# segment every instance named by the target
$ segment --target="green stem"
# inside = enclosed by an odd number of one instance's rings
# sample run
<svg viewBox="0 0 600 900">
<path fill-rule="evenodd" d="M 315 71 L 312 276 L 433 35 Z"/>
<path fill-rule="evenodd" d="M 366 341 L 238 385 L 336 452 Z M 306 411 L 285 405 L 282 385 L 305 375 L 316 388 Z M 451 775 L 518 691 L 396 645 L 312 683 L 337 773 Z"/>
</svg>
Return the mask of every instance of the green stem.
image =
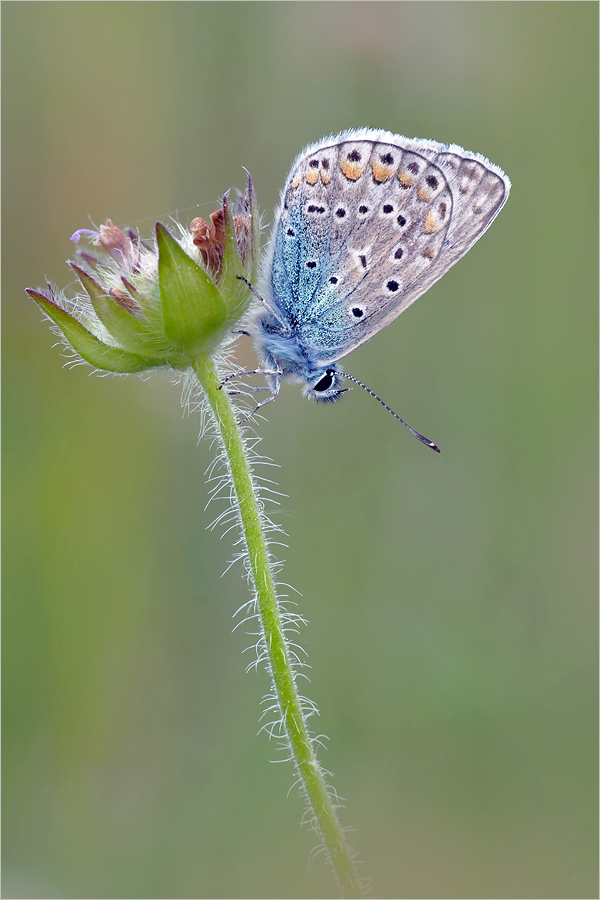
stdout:
<svg viewBox="0 0 600 900">
<path fill-rule="evenodd" d="M 276 694 L 296 767 L 311 808 L 319 832 L 344 897 L 359 898 L 363 896 L 352 858 L 311 742 L 296 686 L 280 615 L 265 537 L 262 530 L 261 519 L 244 445 L 229 398 L 225 390 L 218 390 L 219 380 L 213 360 L 200 359 L 193 366 L 213 413 L 223 442 L 238 503 L 242 526 L 252 570 L 258 608 Z"/>
</svg>

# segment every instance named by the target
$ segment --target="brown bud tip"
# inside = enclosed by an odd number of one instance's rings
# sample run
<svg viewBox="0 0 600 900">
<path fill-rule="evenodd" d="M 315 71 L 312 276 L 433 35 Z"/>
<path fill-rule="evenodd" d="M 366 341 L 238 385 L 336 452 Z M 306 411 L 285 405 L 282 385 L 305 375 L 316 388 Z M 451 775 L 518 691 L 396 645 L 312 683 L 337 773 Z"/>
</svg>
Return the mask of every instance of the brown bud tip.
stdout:
<svg viewBox="0 0 600 900">
<path fill-rule="evenodd" d="M 134 241 L 109 219 L 107 219 L 106 224 L 100 226 L 99 233 L 99 237 L 97 240 L 117 262 L 128 264 L 135 267 L 139 264 L 139 249 Z"/>
<path fill-rule="evenodd" d="M 124 290 L 118 288 L 114 288 L 109 291 L 110 296 L 124 309 L 128 312 L 137 316 L 141 315 L 142 310 L 138 303 Z"/>
<path fill-rule="evenodd" d="M 205 267 L 216 280 L 221 270 L 225 238 L 224 215 L 222 208 L 210 214 L 211 224 L 207 223 L 201 216 L 192 220 L 190 227 L 194 244 L 198 247 Z"/>
<path fill-rule="evenodd" d="M 242 260 L 245 262 L 247 253 L 250 249 L 251 245 L 251 218 L 240 215 L 236 215 L 234 218 L 234 226 L 236 239 Z"/>
<path fill-rule="evenodd" d="M 116 249 L 126 252 L 129 246 L 132 242 L 130 237 L 126 236 L 124 232 L 109 219 L 107 219 L 106 223 L 100 226 L 100 242 L 109 252 Z"/>
</svg>

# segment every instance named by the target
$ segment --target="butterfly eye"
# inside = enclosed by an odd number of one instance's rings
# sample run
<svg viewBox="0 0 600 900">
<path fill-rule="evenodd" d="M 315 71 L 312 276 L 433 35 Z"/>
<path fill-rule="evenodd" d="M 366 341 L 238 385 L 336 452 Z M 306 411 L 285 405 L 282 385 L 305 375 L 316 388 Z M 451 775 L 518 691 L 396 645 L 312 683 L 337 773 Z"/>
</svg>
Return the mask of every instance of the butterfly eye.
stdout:
<svg viewBox="0 0 600 900">
<path fill-rule="evenodd" d="M 312 389 L 317 392 L 322 392 L 326 391 L 330 389 L 333 383 L 333 375 L 328 371 L 317 383 Z"/>
</svg>

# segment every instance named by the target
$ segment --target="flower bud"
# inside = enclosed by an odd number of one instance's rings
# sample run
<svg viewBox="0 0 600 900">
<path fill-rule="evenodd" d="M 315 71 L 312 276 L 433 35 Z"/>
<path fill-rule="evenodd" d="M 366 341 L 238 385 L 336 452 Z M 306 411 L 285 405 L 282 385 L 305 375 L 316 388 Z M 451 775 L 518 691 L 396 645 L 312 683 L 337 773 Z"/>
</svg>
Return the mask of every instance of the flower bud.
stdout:
<svg viewBox="0 0 600 900">
<path fill-rule="evenodd" d="M 78 244 L 83 235 L 90 236 L 95 252 L 78 251 L 77 262 L 70 262 L 84 292 L 70 298 L 53 290 L 26 290 L 59 329 L 65 342 L 95 368 L 122 373 L 165 367 L 185 370 L 200 356 L 212 355 L 246 311 L 251 299 L 251 292 L 238 275 L 254 281 L 258 274 L 258 217 L 250 175 L 246 194 L 239 200 L 237 216 L 233 216 L 226 196 L 218 210 L 211 215 L 209 224 L 200 219 L 193 220 L 190 230 L 178 225 L 178 240 L 159 222 L 156 226 L 156 238 L 153 245 L 147 244 L 132 230 L 122 231 L 110 219 L 96 231 L 82 228 L 71 239 Z"/>
</svg>

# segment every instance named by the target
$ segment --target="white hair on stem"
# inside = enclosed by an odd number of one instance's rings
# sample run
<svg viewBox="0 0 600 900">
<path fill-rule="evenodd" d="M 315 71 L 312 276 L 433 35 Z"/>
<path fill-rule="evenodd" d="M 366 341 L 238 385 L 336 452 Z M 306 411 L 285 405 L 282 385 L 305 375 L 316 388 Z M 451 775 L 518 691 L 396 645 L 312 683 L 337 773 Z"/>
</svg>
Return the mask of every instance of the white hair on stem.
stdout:
<svg viewBox="0 0 600 900">
<path fill-rule="evenodd" d="M 251 642 L 244 652 L 253 654 L 246 666 L 246 672 L 257 671 L 262 667 L 267 672 L 271 685 L 262 699 L 258 733 L 264 732 L 276 745 L 276 755 L 272 763 L 291 762 L 295 765 L 295 759 L 287 733 L 280 703 L 274 685 L 268 650 L 259 613 L 251 566 L 236 498 L 221 437 L 200 386 L 192 374 L 183 381 L 182 401 L 187 413 L 198 412 L 201 420 L 200 437 L 207 438 L 216 452 L 205 473 L 210 493 L 206 507 L 223 504 L 207 528 L 212 531 L 221 531 L 221 539 L 238 529 L 238 537 L 233 541 L 234 552 L 225 569 L 223 575 L 238 563 L 242 565 L 242 575 L 253 595 L 235 611 L 233 630 L 244 629 Z M 275 548 L 288 545 L 278 538 L 287 538 L 286 531 L 270 517 L 270 508 L 280 506 L 279 498 L 288 496 L 277 490 L 278 485 L 273 479 L 257 473 L 257 469 L 279 467 L 272 459 L 259 453 L 258 448 L 262 440 L 249 421 L 239 425 L 249 464 L 252 484 L 257 500 L 261 525 L 267 544 L 270 568 L 274 576 L 279 576 L 285 562 L 275 556 Z M 308 621 L 297 609 L 297 603 L 284 592 L 290 590 L 301 596 L 290 584 L 278 579 L 275 583 L 277 602 L 293 678 L 303 716 L 306 720 L 319 715 L 317 704 L 298 690 L 298 678 L 309 680 L 306 670 L 310 668 L 305 650 L 297 641 L 301 629 Z M 296 769 L 290 792 L 297 788 L 307 807 L 301 823 L 312 828 L 320 839 L 312 854 L 311 859 L 325 850 L 316 818 L 313 814 L 300 772 Z M 328 794 L 335 809 L 340 808 L 340 799 L 330 783 L 331 774 L 320 766 Z M 325 747 L 326 735 L 309 731 L 309 738 L 314 750 Z M 228 347 L 216 362 L 219 373 L 230 371 Z M 245 393 L 236 394 L 237 407 L 244 415 L 249 406 L 244 400 Z M 243 385 L 232 383 L 231 389 L 243 391 Z M 351 849 L 352 859 L 356 863 L 356 853 Z"/>
</svg>

